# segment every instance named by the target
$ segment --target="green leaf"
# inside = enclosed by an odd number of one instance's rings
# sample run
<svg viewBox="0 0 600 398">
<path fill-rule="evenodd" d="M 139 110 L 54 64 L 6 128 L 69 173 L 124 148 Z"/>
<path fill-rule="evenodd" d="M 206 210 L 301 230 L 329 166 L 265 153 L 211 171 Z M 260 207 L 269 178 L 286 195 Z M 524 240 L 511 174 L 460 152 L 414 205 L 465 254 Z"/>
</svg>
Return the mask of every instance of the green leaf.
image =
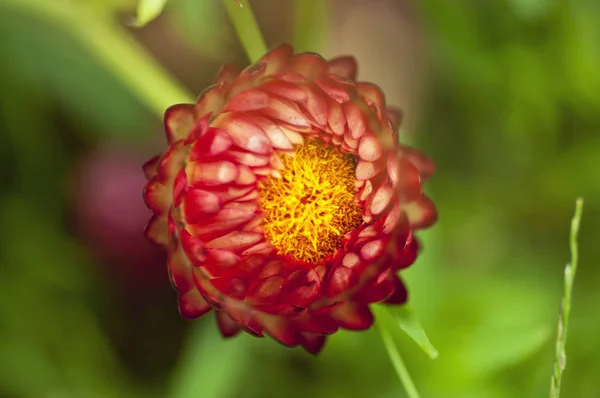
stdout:
<svg viewBox="0 0 600 398">
<path fill-rule="evenodd" d="M 395 307 L 387 306 L 388 312 L 395 320 L 397 324 L 411 339 L 415 341 L 420 348 L 432 359 L 436 359 L 439 354 L 435 347 L 432 344 L 426 334 L 420 322 L 411 307 L 407 304 Z"/>
<path fill-rule="evenodd" d="M 136 27 L 142 27 L 144 26 L 159 16 L 163 10 L 168 0 L 140 0 L 138 4 L 137 10 Z"/>
<path fill-rule="evenodd" d="M 168 397 L 173 398 L 217 398 L 237 396 L 235 392 L 240 385 L 240 380 L 248 366 L 251 366 L 252 358 L 251 352 L 253 341 L 251 337 L 247 335 L 238 336 L 234 339 L 224 340 L 211 322 L 198 322 L 191 328 L 189 337 L 174 373 Z"/>
</svg>

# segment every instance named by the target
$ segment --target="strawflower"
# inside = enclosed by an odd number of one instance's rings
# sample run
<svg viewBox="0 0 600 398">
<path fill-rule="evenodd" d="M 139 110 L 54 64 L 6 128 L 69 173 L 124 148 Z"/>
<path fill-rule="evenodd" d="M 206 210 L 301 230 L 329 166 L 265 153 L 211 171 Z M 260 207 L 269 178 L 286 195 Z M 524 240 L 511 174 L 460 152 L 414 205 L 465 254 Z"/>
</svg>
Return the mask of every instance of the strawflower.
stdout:
<svg viewBox="0 0 600 398">
<path fill-rule="evenodd" d="M 434 162 L 398 141 L 399 112 L 387 107 L 383 93 L 377 86 L 356 80 L 356 62 L 349 56 L 328 61 L 313 53 L 295 54 L 289 45 L 282 45 L 267 53 L 260 61 L 241 71 L 229 66 L 221 68 L 215 85 L 204 91 L 195 104 L 174 105 L 166 111 L 165 125 L 169 147 L 163 154 L 148 161 L 143 168 L 149 181 L 143 195 L 154 215 L 145 230 L 148 238 L 169 250 L 168 266 L 172 282 L 178 292 L 180 313 L 187 318 L 196 318 L 213 310 L 223 337 L 233 336 L 241 330 L 260 337 L 266 333 L 287 346 L 301 345 L 311 353 L 319 353 L 327 336 L 341 329 L 364 330 L 373 324 L 369 303 L 403 304 L 407 299 L 407 290 L 396 273 L 416 261 L 418 246 L 413 231 L 432 225 L 437 217 L 435 206 L 422 191 L 422 181 L 433 174 Z"/>
</svg>

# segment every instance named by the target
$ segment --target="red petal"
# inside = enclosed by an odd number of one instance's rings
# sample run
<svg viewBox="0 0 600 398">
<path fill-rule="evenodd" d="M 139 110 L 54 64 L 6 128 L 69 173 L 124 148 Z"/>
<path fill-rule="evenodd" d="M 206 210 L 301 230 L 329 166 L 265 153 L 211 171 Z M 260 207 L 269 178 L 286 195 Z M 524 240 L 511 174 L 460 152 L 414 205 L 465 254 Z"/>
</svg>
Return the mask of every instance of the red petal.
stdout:
<svg viewBox="0 0 600 398">
<path fill-rule="evenodd" d="M 284 81 L 280 80 L 272 80 L 265 83 L 263 83 L 259 86 L 261 90 L 267 93 L 278 96 L 287 100 L 295 102 L 303 102 L 307 100 L 307 95 L 305 91 L 297 84 Z"/>
<path fill-rule="evenodd" d="M 299 73 L 308 78 L 325 74 L 327 70 L 328 65 L 326 61 L 319 55 L 314 53 L 303 53 L 299 54 L 292 58 L 290 68 L 291 69 Z"/>
<path fill-rule="evenodd" d="M 279 275 L 274 275 L 267 278 L 257 281 L 250 289 L 248 293 L 248 299 L 254 302 L 260 303 L 275 302 L 277 298 L 281 295 L 284 282 L 284 278 Z"/>
<path fill-rule="evenodd" d="M 280 300 L 285 303 L 297 307 L 308 307 L 312 301 L 316 298 L 319 292 L 321 284 L 321 280 L 315 270 L 311 270 L 307 272 L 300 270 L 288 276 L 285 287 L 288 293 Z"/>
<path fill-rule="evenodd" d="M 271 144 L 274 148 L 288 150 L 294 149 L 291 141 L 278 125 L 269 119 L 256 115 L 251 115 L 250 119 L 260 126 L 264 132 L 270 140 Z"/>
<path fill-rule="evenodd" d="M 255 110 L 259 110 L 267 106 L 269 97 L 266 93 L 257 89 L 249 89 L 238 94 L 228 100 L 227 104 L 223 107 L 222 112 L 243 112 Z"/>
<path fill-rule="evenodd" d="M 172 203 L 172 197 L 170 194 L 169 189 L 158 181 L 157 177 L 155 177 L 145 186 L 143 194 L 144 201 L 150 210 L 151 210 L 156 214 L 166 214 Z"/>
<path fill-rule="evenodd" d="M 194 289 L 194 282 L 191 269 L 190 262 L 182 248 L 178 248 L 177 250 L 174 250 L 169 253 L 168 264 L 169 275 L 174 288 L 182 294 Z"/>
<path fill-rule="evenodd" d="M 157 173 L 158 162 L 160 158 L 160 155 L 157 155 L 146 162 L 144 163 L 143 168 L 144 173 L 147 179 L 149 180 L 158 174 Z"/>
<path fill-rule="evenodd" d="M 324 345 L 326 340 L 326 336 L 311 333 L 301 332 L 300 335 L 300 345 L 308 352 L 314 355 L 318 354 L 322 349 Z"/>
<path fill-rule="evenodd" d="M 209 113 L 215 113 L 219 112 L 226 102 L 224 97 L 226 88 L 223 84 L 218 84 L 220 85 L 215 85 L 204 90 L 197 101 L 194 110 L 194 114 L 198 119 Z"/>
<path fill-rule="evenodd" d="M 417 257 L 418 253 L 419 246 L 417 241 L 411 232 L 408 237 L 404 239 L 400 238 L 396 244 L 396 248 L 398 252 L 395 257 L 390 261 L 394 261 L 390 266 L 395 270 L 403 269 L 413 264 Z"/>
<path fill-rule="evenodd" d="M 236 299 L 243 299 L 247 291 L 247 287 L 246 283 L 243 279 L 239 278 L 231 277 L 222 277 L 220 278 L 216 278 L 209 280 L 212 284 L 217 290 L 226 295 L 232 297 Z"/>
<path fill-rule="evenodd" d="M 358 153 L 361 158 L 368 161 L 374 161 L 380 158 L 383 154 L 383 150 L 381 144 L 376 136 L 371 134 L 363 136 L 360 142 L 358 149 Z"/>
<path fill-rule="evenodd" d="M 275 97 L 270 97 L 269 102 L 269 107 L 263 110 L 264 113 L 273 118 L 297 127 L 310 127 L 311 124 L 304 114 L 299 108 L 297 104 L 286 100 Z"/>
<path fill-rule="evenodd" d="M 401 157 L 405 158 L 411 162 L 419 171 L 422 179 L 425 180 L 435 173 L 435 163 L 429 158 L 418 151 L 408 146 L 400 145 L 401 151 Z"/>
<path fill-rule="evenodd" d="M 165 128 L 169 144 L 187 137 L 194 123 L 194 104 L 177 104 L 179 105 L 174 105 L 168 108 L 165 113 L 164 120 Z"/>
<path fill-rule="evenodd" d="M 215 249 L 206 249 L 206 259 L 202 265 L 211 275 L 216 277 L 221 276 L 227 272 L 230 268 L 241 263 L 242 262 L 242 258 L 229 250 Z"/>
<path fill-rule="evenodd" d="M 403 209 L 412 227 L 416 229 L 426 228 L 432 226 L 437 221 L 438 215 L 435 205 L 431 199 L 424 195 L 419 200 L 405 205 L 404 204 Z"/>
<path fill-rule="evenodd" d="M 206 114 L 194 122 L 194 123 L 186 140 L 185 141 L 186 146 L 191 142 L 200 138 L 204 136 L 208 130 L 209 126 L 210 118 L 210 114 Z"/>
<path fill-rule="evenodd" d="M 335 58 L 329 61 L 329 65 L 327 71 L 330 74 L 334 74 L 346 78 L 353 80 L 356 80 L 357 69 L 357 65 L 356 61 L 353 57 L 347 56 L 343 56 L 341 57 Z"/>
<path fill-rule="evenodd" d="M 229 161 L 218 161 L 214 162 L 193 162 L 189 163 L 186 170 L 193 186 L 202 185 L 207 185 L 211 186 L 229 183 L 233 181 L 237 178 L 239 172 L 236 165 Z"/>
<path fill-rule="evenodd" d="M 239 333 L 240 328 L 236 321 L 229 315 L 223 311 L 216 311 L 216 317 L 219 328 L 223 337 L 227 338 L 232 337 Z"/>
<path fill-rule="evenodd" d="M 390 304 L 403 304 L 407 301 L 408 297 L 408 293 L 406 288 L 403 282 L 394 274 L 393 282 L 394 286 L 394 291 L 385 301 L 385 303 Z"/>
<path fill-rule="evenodd" d="M 350 100 L 350 96 L 344 85 L 334 81 L 324 76 L 319 76 L 314 79 L 314 81 L 321 89 L 326 94 L 331 98 L 337 103 L 342 103 L 346 102 Z"/>
<path fill-rule="evenodd" d="M 369 262 L 373 262 L 381 257 L 386 247 L 387 239 L 380 239 L 378 240 L 370 241 L 363 246 L 360 251 L 361 256 L 365 261 Z"/>
<path fill-rule="evenodd" d="M 230 148 L 233 143 L 231 138 L 225 131 L 214 128 L 209 128 L 205 135 L 196 140 L 191 146 L 190 150 L 189 159 L 191 161 L 200 161 L 205 160 L 210 157 L 214 157 L 224 153 Z"/>
<path fill-rule="evenodd" d="M 267 315 L 263 321 L 262 324 L 266 332 L 281 343 L 288 346 L 296 346 L 298 343 L 298 334 L 292 326 L 289 320 L 278 317 L 272 316 Z"/>
<path fill-rule="evenodd" d="M 299 329 L 308 332 L 322 334 L 330 334 L 335 333 L 339 329 L 339 325 L 337 321 L 332 318 L 330 314 L 317 314 L 309 313 L 304 316 L 294 321 Z"/>
<path fill-rule="evenodd" d="M 339 322 L 341 327 L 351 330 L 361 330 L 368 329 L 373 324 L 374 318 L 367 304 L 355 303 L 347 300 L 343 305 L 337 308 L 332 312 L 332 316 Z"/>
<path fill-rule="evenodd" d="M 400 206 L 400 201 L 396 200 L 392 208 L 386 216 L 383 226 L 383 232 L 386 234 L 390 234 L 398 224 L 398 223 L 403 216 L 402 209 L 401 204 Z"/>
<path fill-rule="evenodd" d="M 184 169 L 182 167 L 175 178 L 173 185 L 173 207 L 179 207 L 183 198 L 183 196 L 187 189 L 187 177 Z"/>
<path fill-rule="evenodd" d="M 365 180 L 374 178 L 378 174 L 382 171 L 381 162 L 371 162 L 359 159 L 357 163 L 355 174 L 356 175 L 356 179 L 361 180 Z"/>
<path fill-rule="evenodd" d="M 265 75 L 269 75 L 274 73 L 278 71 L 292 58 L 293 54 L 293 48 L 288 44 L 282 44 L 268 52 L 267 54 L 262 57 L 259 63 L 264 63 L 266 66 Z"/>
<path fill-rule="evenodd" d="M 385 109 L 385 97 L 383 93 L 380 88 L 376 85 L 371 83 L 364 82 L 360 82 L 355 85 L 360 95 L 369 99 L 373 103 L 380 109 Z"/>
<path fill-rule="evenodd" d="M 365 303 L 372 303 L 379 302 L 388 298 L 394 293 L 396 285 L 393 278 L 397 278 L 389 269 L 384 272 L 374 281 L 365 286 L 352 297 L 354 301 Z"/>
<path fill-rule="evenodd" d="M 339 266 L 334 269 L 329 277 L 329 282 L 327 292 L 327 297 L 335 297 L 339 295 L 347 290 L 358 282 L 358 277 L 356 273 L 351 269 L 344 266 Z"/>
<path fill-rule="evenodd" d="M 343 110 L 342 106 L 335 102 L 330 100 L 329 106 L 328 123 L 333 133 L 339 136 L 343 135 L 346 130 L 346 117 Z"/>
<path fill-rule="evenodd" d="M 247 222 L 253 218 L 255 214 L 254 212 L 250 212 L 243 209 L 225 208 L 208 220 L 201 221 L 199 224 L 191 225 L 188 227 L 193 234 L 199 238 L 208 241 L 228 233 L 235 229 L 241 229 L 241 225 Z"/>
<path fill-rule="evenodd" d="M 146 226 L 144 230 L 144 234 L 148 240 L 156 244 L 166 248 L 168 247 L 167 226 L 167 217 L 154 214 Z"/>
<path fill-rule="evenodd" d="M 365 113 L 353 102 L 350 101 L 343 104 L 342 106 L 347 123 L 351 133 L 351 138 L 355 140 L 359 139 L 365 135 L 367 128 L 367 122 Z M 375 159 L 370 159 L 365 158 L 365 160 L 377 160 Z"/>
<path fill-rule="evenodd" d="M 392 200 L 394 197 L 394 192 L 392 188 L 385 181 L 371 197 L 367 204 L 368 208 L 373 215 L 377 215 L 380 214 L 386 210 L 392 202 Z"/>
<path fill-rule="evenodd" d="M 344 257 L 342 261 L 343 266 L 344 266 L 348 268 L 356 268 L 360 265 L 361 261 L 360 257 L 357 254 L 353 253 L 347 253 Z"/>
<path fill-rule="evenodd" d="M 305 85 L 304 88 L 307 94 L 307 101 L 305 106 L 309 113 L 317 123 L 321 126 L 325 126 L 328 121 L 328 108 L 326 99 L 324 94 L 321 89 L 314 85 Z"/>
<path fill-rule="evenodd" d="M 220 197 L 209 191 L 198 189 L 190 189 L 183 198 L 183 211 L 186 222 L 190 224 L 196 224 L 206 219 L 209 215 L 217 213 L 221 209 L 222 203 Z"/>
<path fill-rule="evenodd" d="M 421 196 L 422 192 L 421 178 L 418 169 L 406 159 L 402 159 L 398 162 L 389 157 L 387 166 L 388 178 L 391 184 L 392 188 L 396 188 L 400 192 L 400 197 L 403 203 L 408 203 L 417 199 Z"/>
<path fill-rule="evenodd" d="M 158 173 L 155 179 L 164 185 L 168 185 L 172 182 L 178 171 L 184 164 L 186 153 L 184 142 L 185 141 L 181 140 L 176 142 L 172 145 L 164 152 L 159 161 L 158 169 Z"/>
<path fill-rule="evenodd" d="M 196 266 L 202 266 L 206 258 L 206 251 L 205 246 L 203 241 L 192 236 L 187 230 L 183 229 L 181 232 L 181 240 L 182 246 L 189 260 Z"/>
<path fill-rule="evenodd" d="M 222 128 L 227 131 L 235 145 L 246 150 L 259 154 L 268 154 L 272 152 L 271 142 L 260 127 L 247 117 L 243 115 L 229 113 L 221 116 L 214 120 L 213 125 Z"/>
<path fill-rule="evenodd" d="M 187 292 L 183 294 L 178 294 L 179 309 L 182 317 L 190 319 L 197 318 L 209 312 L 212 308 L 201 295 L 197 289 L 192 289 Z"/>
<path fill-rule="evenodd" d="M 403 117 L 403 113 L 401 109 L 392 107 L 388 107 L 386 110 L 386 114 L 394 129 L 395 130 L 397 130 L 400 126 L 402 122 Z"/>
<path fill-rule="evenodd" d="M 234 251 L 242 251 L 252 246 L 264 238 L 263 233 L 257 233 L 238 231 L 233 231 L 233 232 L 213 240 L 206 244 L 206 248 L 227 249 Z"/>
<path fill-rule="evenodd" d="M 219 71 L 216 78 L 216 84 L 227 83 L 232 83 L 239 75 L 241 71 L 239 67 L 228 65 L 223 65 Z"/>
</svg>

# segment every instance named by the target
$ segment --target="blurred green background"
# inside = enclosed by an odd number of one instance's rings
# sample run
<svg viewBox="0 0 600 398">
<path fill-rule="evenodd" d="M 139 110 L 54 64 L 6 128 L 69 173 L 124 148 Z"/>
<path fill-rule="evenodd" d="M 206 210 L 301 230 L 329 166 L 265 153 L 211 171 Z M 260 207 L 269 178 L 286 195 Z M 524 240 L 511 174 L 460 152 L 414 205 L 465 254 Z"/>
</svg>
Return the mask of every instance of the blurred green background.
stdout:
<svg viewBox="0 0 600 398">
<path fill-rule="evenodd" d="M 140 233 L 149 215 L 141 199 L 144 180 L 140 165 L 164 146 L 160 114 L 167 107 L 208 86 L 222 63 L 248 63 L 219 0 L 171 0 L 161 16 L 143 28 L 132 27 L 135 0 L 0 0 L 0 398 L 166 397 L 170 398 L 319 397 L 405 397 L 376 330 L 336 333 L 318 358 L 264 339 L 242 336 L 223 343 L 210 316 L 192 323 L 180 320 L 165 268 L 165 255 L 145 242 Z M 600 3 L 596 0 L 469 0 L 459 1 L 357 0 L 253 0 L 252 4 L 269 46 L 291 40 L 299 50 L 316 50 L 329 57 L 351 52 L 359 61 L 359 76 L 382 86 L 390 102 L 407 110 L 404 137 L 437 161 L 438 171 L 427 187 L 441 211 L 438 225 L 421 235 L 424 247 L 418 262 L 404 274 L 408 282 L 413 306 L 441 356 L 430 361 L 410 339 L 401 339 L 400 350 L 423 398 L 548 397 L 564 265 L 568 260 L 568 232 L 575 197 L 587 199 L 580 236 L 580 265 L 574 296 L 562 396 L 589 398 L 600 395 L 600 271 L 595 260 L 600 254 L 595 223 L 600 213 Z"/>
</svg>

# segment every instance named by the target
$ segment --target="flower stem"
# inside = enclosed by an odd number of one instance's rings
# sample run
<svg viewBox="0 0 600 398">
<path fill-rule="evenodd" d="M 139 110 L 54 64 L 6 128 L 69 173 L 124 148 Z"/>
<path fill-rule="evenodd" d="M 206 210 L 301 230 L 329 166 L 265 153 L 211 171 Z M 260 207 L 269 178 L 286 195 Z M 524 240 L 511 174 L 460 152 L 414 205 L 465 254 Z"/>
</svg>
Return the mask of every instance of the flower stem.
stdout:
<svg viewBox="0 0 600 398">
<path fill-rule="evenodd" d="M 577 238 L 582 215 L 583 203 L 583 198 L 578 198 L 576 202 L 575 213 L 571 223 L 570 242 L 571 262 L 566 265 L 564 272 L 564 292 L 558 324 L 558 329 L 555 353 L 555 360 L 551 379 L 550 394 L 550 398 L 559 398 L 561 385 L 562 375 L 566 365 L 566 353 L 565 348 L 566 344 L 568 324 L 571 306 L 573 285 L 578 263 L 578 247 Z"/>
<path fill-rule="evenodd" d="M 419 394 L 411 378 L 394 341 L 386 323 L 381 323 L 377 325 L 383 342 L 392 363 L 400 380 L 403 385 L 408 397 L 411 398 L 420 398 Z"/>
<path fill-rule="evenodd" d="M 227 10 L 230 19 L 238 35 L 246 53 L 251 62 L 257 62 L 267 51 L 267 47 L 248 0 L 223 0 L 225 6 Z"/>
</svg>

